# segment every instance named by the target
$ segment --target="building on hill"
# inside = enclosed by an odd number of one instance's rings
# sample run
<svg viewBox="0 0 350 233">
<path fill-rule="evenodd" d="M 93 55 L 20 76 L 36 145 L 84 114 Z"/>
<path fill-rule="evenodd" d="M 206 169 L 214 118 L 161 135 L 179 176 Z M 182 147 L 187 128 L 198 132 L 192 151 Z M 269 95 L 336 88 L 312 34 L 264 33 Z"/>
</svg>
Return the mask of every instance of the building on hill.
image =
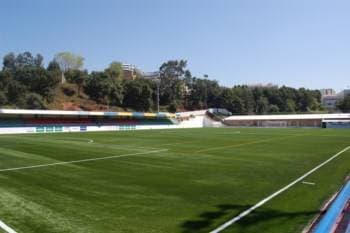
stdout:
<svg viewBox="0 0 350 233">
<path fill-rule="evenodd" d="M 335 90 L 331 88 L 326 88 L 328 89 L 320 89 L 321 95 L 324 96 L 334 96 L 336 95 L 336 91 Z"/>
<path fill-rule="evenodd" d="M 344 90 L 338 93 L 337 96 L 338 99 L 343 100 L 345 97 L 350 96 L 350 89 L 344 89 Z"/>
<path fill-rule="evenodd" d="M 137 73 L 142 73 L 136 66 L 131 64 L 124 63 L 122 64 L 123 74 L 123 78 L 127 80 L 135 80 L 137 77 Z"/>
<path fill-rule="evenodd" d="M 328 89 L 322 89 L 320 90 L 321 94 L 321 102 L 323 107 L 329 111 L 333 111 L 337 109 L 338 96 L 337 95 L 335 90 L 330 88 L 326 88 Z"/>
<path fill-rule="evenodd" d="M 322 97 L 322 104 L 325 109 L 332 111 L 332 110 L 336 110 L 337 106 L 338 99 L 337 96 L 326 96 Z"/>
<path fill-rule="evenodd" d="M 321 97 L 321 101 L 324 108 L 330 111 L 333 111 L 337 109 L 337 106 L 338 102 L 342 100 L 346 97 L 350 95 L 350 89 L 345 89 L 342 91 L 338 93 L 333 89 L 329 89 L 331 88 L 327 89 L 321 89 L 320 91 L 322 96 Z"/>
</svg>

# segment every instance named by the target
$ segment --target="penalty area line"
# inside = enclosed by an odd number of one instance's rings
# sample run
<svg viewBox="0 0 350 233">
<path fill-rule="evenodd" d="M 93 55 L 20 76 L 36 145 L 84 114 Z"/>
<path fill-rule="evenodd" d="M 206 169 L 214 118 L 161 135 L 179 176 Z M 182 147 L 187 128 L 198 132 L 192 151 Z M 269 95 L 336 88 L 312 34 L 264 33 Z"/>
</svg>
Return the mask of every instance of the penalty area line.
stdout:
<svg viewBox="0 0 350 233">
<path fill-rule="evenodd" d="M 15 230 L 10 227 L 0 220 L 0 229 L 2 229 L 7 233 L 17 233 Z"/>
<path fill-rule="evenodd" d="M 246 210 L 237 216 L 226 222 L 210 232 L 211 233 L 218 233 L 222 231 L 236 222 L 250 214 L 252 212 L 271 200 L 282 193 L 289 189 L 293 186 L 307 177 L 339 156 L 350 149 L 350 146 L 348 146 L 332 156 L 328 159 L 317 166 L 303 175 L 292 182 L 286 186 L 282 188 L 276 192 L 265 198 L 250 208 Z"/>
<path fill-rule="evenodd" d="M 103 157 L 95 158 L 83 159 L 79 160 L 67 161 L 53 163 L 43 164 L 28 166 L 18 167 L 1 169 L 0 168 L 0 172 L 14 171 L 21 170 L 38 168 L 45 167 L 61 165 L 71 164 L 88 162 L 102 160 L 112 159 L 117 158 L 134 156 L 141 155 L 150 154 L 168 151 L 168 149 L 161 149 L 157 150 L 153 150 L 144 152 L 133 153 L 118 155 Z"/>
</svg>

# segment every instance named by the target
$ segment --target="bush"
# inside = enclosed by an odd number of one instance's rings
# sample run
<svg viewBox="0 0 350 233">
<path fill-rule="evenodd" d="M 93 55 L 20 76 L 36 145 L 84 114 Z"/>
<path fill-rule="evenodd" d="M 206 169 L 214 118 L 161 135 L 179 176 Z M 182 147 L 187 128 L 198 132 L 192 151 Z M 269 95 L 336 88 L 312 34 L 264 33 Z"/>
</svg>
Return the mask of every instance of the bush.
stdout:
<svg viewBox="0 0 350 233">
<path fill-rule="evenodd" d="M 269 106 L 269 112 L 272 113 L 278 113 L 279 111 L 279 107 L 277 105 L 273 105 L 273 104 Z"/>
<path fill-rule="evenodd" d="M 65 95 L 70 97 L 76 94 L 76 92 L 74 88 L 70 86 L 66 85 L 67 86 L 62 86 L 61 88 L 63 92 Z"/>
<path fill-rule="evenodd" d="M 45 109 L 45 106 L 41 96 L 35 93 L 31 93 L 27 95 L 26 96 L 25 100 L 26 108 L 31 109 Z"/>
<path fill-rule="evenodd" d="M 0 92 L 0 105 L 4 105 L 7 104 L 7 98 L 4 92 Z"/>
<path fill-rule="evenodd" d="M 177 104 L 174 102 L 173 102 L 168 106 L 167 110 L 172 113 L 175 113 L 177 110 Z"/>
</svg>

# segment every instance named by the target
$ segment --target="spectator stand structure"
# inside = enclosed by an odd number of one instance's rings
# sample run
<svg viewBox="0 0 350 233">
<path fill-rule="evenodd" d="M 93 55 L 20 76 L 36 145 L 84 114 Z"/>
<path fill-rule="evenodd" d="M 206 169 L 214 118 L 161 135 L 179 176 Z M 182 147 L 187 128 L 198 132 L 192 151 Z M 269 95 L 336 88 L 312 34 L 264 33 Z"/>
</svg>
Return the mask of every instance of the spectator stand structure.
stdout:
<svg viewBox="0 0 350 233">
<path fill-rule="evenodd" d="M 328 128 L 350 128 L 350 114 L 291 114 L 289 115 L 253 115 L 231 116 L 223 119 L 223 123 L 228 126 L 237 127 L 300 127 L 321 128 L 319 127 Z"/>
<path fill-rule="evenodd" d="M 154 129 L 173 128 L 177 126 L 176 122 L 175 115 L 170 113 L 152 113 L 130 112 L 102 112 L 72 111 L 37 110 L 0 109 L 0 134 L 21 133 L 39 133 L 62 132 L 74 132 L 97 131 L 137 130 L 146 129 Z"/>
</svg>

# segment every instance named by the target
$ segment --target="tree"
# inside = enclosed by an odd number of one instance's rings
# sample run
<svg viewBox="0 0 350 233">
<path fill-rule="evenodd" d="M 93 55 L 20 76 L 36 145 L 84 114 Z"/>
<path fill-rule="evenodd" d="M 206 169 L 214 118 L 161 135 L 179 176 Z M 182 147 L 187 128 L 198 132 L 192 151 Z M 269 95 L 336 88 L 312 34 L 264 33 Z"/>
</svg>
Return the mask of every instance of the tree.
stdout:
<svg viewBox="0 0 350 233">
<path fill-rule="evenodd" d="M 55 55 L 54 60 L 56 62 L 59 64 L 61 70 L 65 72 L 69 70 L 78 70 L 82 69 L 84 63 L 84 59 L 82 56 L 78 55 L 68 52 L 60 52 Z"/>
<path fill-rule="evenodd" d="M 186 92 L 186 83 L 185 78 L 190 76 L 190 72 L 186 69 L 187 61 L 183 60 L 170 60 L 170 61 L 163 63 L 159 69 L 161 82 L 160 85 L 160 101 L 162 105 L 167 105 L 175 101 L 178 102 L 182 102 Z"/>
<path fill-rule="evenodd" d="M 268 99 L 265 97 L 261 97 L 257 100 L 256 104 L 257 108 L 257 113 L 262 114 L 264 114 L 268 111 L 269 105 Z"/>
<path fill-rule="evenodd" d="M 343 112 L 350 112 L 350 95 L 347 96 L 342 100 L 338 103 L 338 108 Z"/>
<path fill-rule="evenodd" d="M 152 90 L 150 86 L 150 83 L 145 80 L 141 79 L 135 79 L 137 80 L 130 81 L 126 81 L 124 85 L 124 106 L 133 108 L 138 111 L 147 111 L 151 108 L 152 104 Z"/>
<path fill-rule="evenodd" d="M 175 113 L 177 110 L 177 106 L 176 102 L 174 102 L 170 104 L 167 109 L 168 112 Z"/>
<path fill-rule="evenodd" d="M 7 91 L 7 98 L 9 103 L 14 104 L 18 106 L 22 106 L 23 104 L 23 102 L 24 96 L 27 92 L 26 88 L 17 81 L 14 80 L 8 84 Z"/>
<path fill-rule="evenodd" d="M 110 80 L 108 76 L 103 72 L 92 72 L 89 78 L 86 83 L 85 88 L 84 88 L 86 93 L 90 96 L 90 98 L 100 103 L 108 104 L 109 106 L 109 95 L 111 91 L 113 84 Z"/>
<path fill-rule="evenodd" d="M 289 112 L 294 113 L 296 110 L 296 105 L 293 99 L 287 99 L 286 102 L 285 112 Z"/>
<path fill-rule="evenodd" d="M 54 60 L 52 61 L 48 64 L 47 70 L 50 71 L 57 71 L 61 72 L 60 65 Z"/>
<path fill-rule="evenodd" d="M 55 55 L 54 60 L 58 64 L 62 72 L 62 83 L 65 82 L 65 72 L 69 71 L 70 70 L 79 70 L 83 68 L 84 60 L 84 59 L 82 56 L 73 54 L 74 53 L 66 52 L 60 52 Z"/>
<path fill-rule="evenodd" d="M 7 104 L 7 98 L 4 92 L 0 92 L 0 105 L 4 105 Z"/>
<path fill-rule="evenodd" d="M 170 60 L 167 62 L 163 63 L 159 69 L 160 73 L 160 76 L 163 78 L 167 77 L 176 78 L 184 78 L 185 73 L 189 71 L 186 71 L 187 61 L 183 60 Z"/>
<path fill-rule="evenodd" d="M 88 77 L 88 74 L 86 70 L 85 71 L 75 70 L 70 70 L 66 72 L 66 78 L 68 82 L 76 84 L 78 87 L 78 95 L 82 94 L 81 93 L 81 90 L 83 87 Z"/>
<path fill-rule="evenodd" d="M 269 107 L 268 111 L 271 113 L 278 113 L 279 111 L 279 107 L 277 105 L 271 104 Z"/>
<path fill-rule="evenodd" d="M 122 64 L 119 62 L 115 62 L 115 61 L 111 63 L 107 69 L 105 69 L 105 71 L 111 79 L 115 80 L 116 81 L 122 81 L 123 77 L 123 71 Z"/>
<path fill-rule="evenodd" d="M 298 91 L 298 98 L 297 96 L 298 104 L 298 110 L 303 112 L 307 112 L 311 110 L 317 110 L 319 105 L 317 101 L 316 97 L 314 97 L 314 93 L 311 91 L 304 88 L 300 88 Z"/>
<path fill-rule="evenodd" d="M 14 72 L 14 79 L 24 86 L 31 92 L 33 92 L 41 95 L 45 97 L 49 97 L 49 94 L 59 82 L 59 77 L 55 73 L 47 71 L 47 70 L 41 67 L 29 67 L 27 68 L 19 69 Z"/>
<path fill-rule="evenodd" d="M 120 83 L 116 83 L 104 72 L 92 72 L 89 78 L 86 80 L 86 84 L 84 88 L 86 94 L 88 94 L 90 98 L 100 103 L 103 103 L 109 105 L 111 104 L 117 106 L 117 105 L 121 105 L 123 101 L 123 98 L 122 87 Z"/>
<path fill-rule="evenodd" d="M 31 67 L 42 67 L 43 60 L 43 56 L 41 54 L 37 54 L 34 58 L 30 52 L 23 52 L 25 53 L 20 53 L 16 57 L 14 53 L 10 53 L 5 56 L 3 60 L 3 70 L 12 71 L 14 71 L 20 69 Z"/>
<path fill-rule="evenodd" d="M 41 96 L 35 93 L 30 93 L 26 96 L 25 100 L 26 108 L 31 109 L 45 109 L 45 106 Z"/>
<path fill-rule="evenodd" d="M 14 53 L 10 53 L 6 55 L 5 55 L 3 59 L 3 69 L 4 71 L 9 70 L 14 70 L 16 66 L 15 63 L 16 65 L 16 57 Z"/>
<path fill-rule="evenodd" d="M 34 60 L 34 62 L 35 66 L 40 67 L 44 66 L 43 65 L 43 61 L 44 59 L 42 55 L 41 54 L 37 54 Z"/>
<path fill-rule="evenodd" d="M 6 90 L 9 83 L 12 82 L 13 78 L 13 74 L 11 72 L 7 71 L 4 71 L 0 72 L 0 90 L 6 91 L 4 90 Z"/>
<path fill-rule="evenodd" d="M 190 93 L 188 97 L 189 100 L 188 101 L 187 106 L 191 108 L 189 109 L 200 109 L 207 108 L 208 96 L 208 86 L 205 80 L 193 78 L 192 85 L 191 83 L 190 89 Z"/>
</svg>

